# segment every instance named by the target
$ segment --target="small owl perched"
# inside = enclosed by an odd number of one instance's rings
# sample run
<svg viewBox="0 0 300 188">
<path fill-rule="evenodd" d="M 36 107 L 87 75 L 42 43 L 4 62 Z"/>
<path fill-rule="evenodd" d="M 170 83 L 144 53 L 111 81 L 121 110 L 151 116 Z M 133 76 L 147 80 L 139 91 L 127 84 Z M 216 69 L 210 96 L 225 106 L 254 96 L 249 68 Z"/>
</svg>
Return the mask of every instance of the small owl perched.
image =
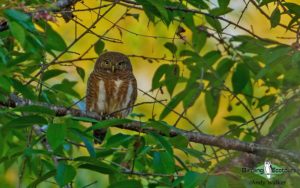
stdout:
<svg viewBox="0 0 300 188">
<path fill-rule="evenodd" d="M 106 52 L 101 55 L 97 60 L 93 71 L 90 76 L 88 80 L 87 87 L 86 106 L 86 110 L 95 112 L 100 115 L 119 118 L 124 118 L 132 111 L 132 107 L 135 102 L 137 95 L 137 85 L 135 77 L 132 72 L 132 68 L 131 63 L 128 57 L 121 53 L 115 52 Z M 106 129 L 101 129 L 97 130 L 94 130 L 95 143 L 101 143 L 105 137 Z"/>
</svg>

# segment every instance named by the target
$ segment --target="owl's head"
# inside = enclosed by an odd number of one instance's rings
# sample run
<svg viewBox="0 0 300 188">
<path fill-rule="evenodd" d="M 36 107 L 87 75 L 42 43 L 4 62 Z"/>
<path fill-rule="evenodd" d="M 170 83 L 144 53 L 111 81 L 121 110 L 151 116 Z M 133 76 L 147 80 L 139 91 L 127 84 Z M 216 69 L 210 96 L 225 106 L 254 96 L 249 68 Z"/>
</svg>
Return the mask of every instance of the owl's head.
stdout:
<svg viewBox="0 0 300 188">
<path fill-rule="evenodd" d="M 117 52 L 106 52 L 102 54 L 101 54 L 99 58 L 97 59 L 94 70 L 97 72 L 99 72 L 104 71 L 109 73 L 126 72 L 131 72 L 132 70 L 131 62 L 127 56 L 121 53 Z"/>
</svg>

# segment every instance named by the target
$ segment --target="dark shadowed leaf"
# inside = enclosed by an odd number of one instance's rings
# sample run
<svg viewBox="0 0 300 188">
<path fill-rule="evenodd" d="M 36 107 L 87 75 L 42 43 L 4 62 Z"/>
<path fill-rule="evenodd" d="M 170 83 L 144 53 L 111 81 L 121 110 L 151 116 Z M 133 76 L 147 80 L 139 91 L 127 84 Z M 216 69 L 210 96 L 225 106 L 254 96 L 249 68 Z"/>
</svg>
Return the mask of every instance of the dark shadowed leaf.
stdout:
<svg viewBox="0 0 300 188">
<path fill-rule="evenodd" d="M 271 15 L 270 22 L 271 20 L 271 26 L 272 28 L 277 26 L 280 22 L 280 18 L 281 14 L 279 8 L 277 8 L 279 7 L 275 8 Z"/>
<path fill-rule="evenodd" d="M 170 65 L 166 73 L 165 78 L 166 86 L 167 90 L 170 95 L 171 97 L 172 95 L 174 90 L 178 82 L 179 78 L 180 69 L 178 65 L 177 64 L 173 64 L 171 65 Z"/>
<path fill-rule="evenodd" d="M 231 0 L 218 0 L 219 7 L 227 7 L 229 5 L 230 1 Z"/>
<path fill-rule="evenodd" d="M 269 105 L 269 106 L 273 105 L 276 99 L 276 96 L 274 95 L 266 95 L 268 96 L 263 96 L 263 97 L 259 99 L 259 102 L 257 106 L 255 107 L 258 108 L 263 107 L 265 105 Z"/>
<path fill-rule="evenodd" d="M 205 31 L 200 31 L 196 30 L 198 31 L 194 31 L 192 35 L 192 40 L 193 46 L 196 52 L 200 52 L 202 48 L 203 48 L 206 43 L 207 37 L 207 33 L 203 32 Z"/>
<path fill-rule="evenodd" d="M 49 79 L 54 78 L 60 75 L 61 74 L 66 73 L 66 71 L 57 69 L 51 69 L 53 70 L 48 70 L 45 72 L 44 73 L 42 77 L 42 80 L 45 81 Z"/>
<path fill-rule="evenodd" d="M 222 29 L 221 23 L 216 19 L 213 18 L 209 16 L 205 16 L 206 20 L 209 24 L 210 25 L 215 29 L 218 31 L 221 31 Z"/>
<path fill-rule="evenodd" d="M 160 81 L 164 75 L 165 75 L 169 68 L 169 65 L 168 64 L 164 64 L 160 66 L 156 71 L 152 79 L 152 90 L 159 88 L 161 86 Z"/>
<path fill-rule="evenodd" d="M 144 187 L 140 181 L 136 180 L 123 180 L 125 181 L 121 181 L 113 183 L 112 184 L 107 187 L 109 188 L 142 188 Z"/>
<path fill-rule="evenodd" d="M 84 69 L 80 67 L 76 67 L 76 70 L 81 79 L 84 81 L 85 75 L 85 70 Z"/>
<path fill-rule="evenodd" d="M 60 34 L 55 31 L 52 27 L 51 25 L 44 21 L 40 20 L 36 23 L 44 30 L 44 33 L 46 37 L 42 37 L 42 40 L 44 40 L 46 47 L 49 50 L 63 51 L 64 50 L 68 47 L 67 46 L 64 40 Z"/>
<path fill-rule="evenodd" d="M 52 110 L 47 107 L 41 106 L 30 105 L 28 106 L 20 106 L 13 109 L 13 111 L 23 112 L 30 113 L 37 113 L 42 114 L 55 115 L 55 111 Z"/>
<path fill-rule="evenodd" d="M 205 93 L 205 104 L 207 112 L 212 122 L 213 120 L 216 115 L 218 111 L 219 105 L 219 101 L 220 95 L 218 91 L 214 90 L 210 90 Z"/>
<path fill-rule="evenodd" d="M 95 44 L 94 49 L 96 53 L 97 54 L 101 54 L 103 52 L 105 45 L 105 44 L 100 38 Z"/>
<path fill-rule="evenodd" d="M 218 75 L 221 79 L 225 79 L 223 78 L 227 75 L 234 64 L 234 60 L 233 62 L 231 59 L 225 58 L 227 59 L 222 59 L 218 64 L 216 70 L 216 71 Z"/>
<path fill-rule="evenodd" d="M 232 121 L 241 123 L 245 123 L 246 121 L 246 119 L 241 116 L 227 116 L 223 118 L 229 121 Z"/>
<path fill-rule="evenodd" d="M 14 119 L 6 124 L 5 127 L 9 129 L 22 128 L 24 128 L 35 125 L 43 125 L 48 123 L 46 119 L 41 116 L 35 115 L 30 115 L 26 116 L 20 117 L 16 119 Z"/>
<path fill-rule="evenodd" d="M 163 45 L 173 54 L 175 54 L 177 50 L 177 48 L 175 44 L 170 42 L 168 42 Z"/>
<path fill-rule="evenodd" d="M 86 132 L 93 130 L 104 128 L 107 128 L 112 126 L 126 124 L 131 123 L 136 121 L 129 119 L 110 119 L 108 120 L 103 120 L 99 121 L 95 124 L 87 129 Z"/>
<path fill-rule="evenodd" d="M 28 188 L 36 188 L 38 185 L 39 184 L 52 177 L 56 175 L 56 170 L 52 170 L 40 176 L 34 181 L 30 184 L 29 183 Z"/>
<path fill-rule="evenodd" d="M 185 90 L 179 93 L 175 96 L 172 99 L 171 97 L 171 101 L 166 105 L 164 109 L 160 115 L 159 119 L 161 120 L 165 118 L 179 103 L 183 100 L 186 94 Z"/>
<path fill-rule="evenodd" d="M 284 7 L 285 5 L 288 9 L 288 11 L 296 15 L 297 19 L 298 18 L 300 17 L 300 5 L 293 3 L 284 3 Z"/>
<path fill-rule="evenodd" d="M 239 63 L 236 68 L 234 72 L 232 77 L 232 81 L 233 89 L 234 93 L 239 93 L 244 89 L 248 82 L 250 82 L 250 77 L 248 68 L 245 64 L 241 63 Z"/>
</svg>

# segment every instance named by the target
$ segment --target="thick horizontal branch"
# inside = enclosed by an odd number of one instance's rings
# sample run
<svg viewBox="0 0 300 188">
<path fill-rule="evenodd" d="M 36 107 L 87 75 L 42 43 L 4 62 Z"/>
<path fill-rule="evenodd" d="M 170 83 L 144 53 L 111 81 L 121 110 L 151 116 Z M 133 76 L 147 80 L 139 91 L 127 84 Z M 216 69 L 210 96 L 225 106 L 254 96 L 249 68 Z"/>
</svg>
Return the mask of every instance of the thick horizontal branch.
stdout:
<svg viewBox="0 0 300 188">
<path fill-rule="evenodd" d="M 176 128 L 170 129 L 169 135 L 165 135 L 161 132 L 162 135 L 172 137 L 179 135 L 185 136 L 190 142 L 198 143 L 206 145 L 215 146 L 224 149 L 250 153 L 258 155 L 264 157 L 270 157 L 279 159 L 284 161 L 289 160 L 294 161 L 300 163 L 300 153 L 298 153 L 286 150 L 272 148 L 268 146 L 260 145 L 262 144 L 244 142 L 239 140 L 205 134 L 204 133 L 194 132 L 184 130 Z M 0 105 L 14 108 L 20 106 L 33 105 L 46 107 L 56 112 L 56 116 L 60 116 L 71 115 L 77 117 L 86 117 L 98 120 L 103 119 L 97 113 L 91 112 L 82 111 L 77 109 L 62 107 L 64 106 L 57 106 L 45 103 L 38 102 L 34 102 L 30 100 L 21 98 L 13 94 L 5 101 L 0 101 Z M 146 133 L 150 131 L 156 131 L 152 128 L 144 128 L 143 123 L 139 122 L 135 122 L 123 125 L 118 127 L 125 129 L 140 132 Z"/>
</svg>

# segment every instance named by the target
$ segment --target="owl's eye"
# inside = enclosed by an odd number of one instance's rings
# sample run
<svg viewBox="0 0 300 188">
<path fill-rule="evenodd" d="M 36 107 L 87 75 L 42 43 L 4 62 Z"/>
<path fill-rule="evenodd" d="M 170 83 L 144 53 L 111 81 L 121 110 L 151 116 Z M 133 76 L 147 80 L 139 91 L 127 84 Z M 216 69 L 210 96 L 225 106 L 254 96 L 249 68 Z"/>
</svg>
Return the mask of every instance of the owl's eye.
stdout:
<svg viewBox="0 0 300 188">
<path fill-rule="evenodd" d="M 110 62 L 106 60 L 105 59 L 104 64 L 108 65 L 109 63 Z"/>
<path fill-rule="evenodd" d="M 120 66 L 125 63 L 123 62 L 119 62 L 118 65 Z"/>
</svg>

